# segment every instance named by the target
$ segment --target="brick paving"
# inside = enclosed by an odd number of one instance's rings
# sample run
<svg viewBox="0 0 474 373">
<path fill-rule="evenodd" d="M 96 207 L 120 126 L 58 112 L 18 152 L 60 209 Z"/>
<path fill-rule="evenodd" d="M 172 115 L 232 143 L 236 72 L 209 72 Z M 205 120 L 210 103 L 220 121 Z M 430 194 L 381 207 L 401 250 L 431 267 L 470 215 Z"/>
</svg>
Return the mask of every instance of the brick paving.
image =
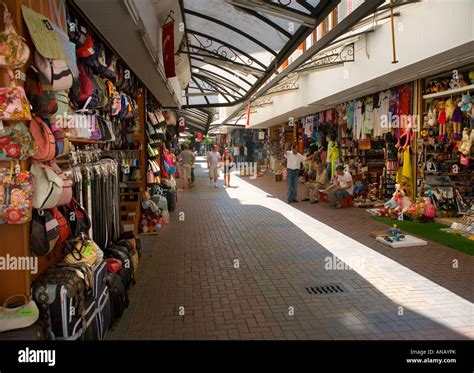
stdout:
<svg viewBox="0 0 474 373">
<path fill-rule="evenodd" d="M 172 214 L 170 225 L 164 227 L 157 237 L 144 239 L 144 257 L 137 284 L 131 294 L 131 305 L 109 335 L 109 339 L 150 340 L 295 340 L 318 339 L 326 340 L 353 339 L 361 340 L 406 339 L 474 339 L 472 272 L 473 258 L 455 250 L 431 243 L 427 247 L 393 250 L 377 243 L 366 234 L 370 231 L 383 229 L 387 226 L 371 220 L 361 209 L 333 210 L 324 205 L 311 205 L 303 202 L 289 206 L 284 202 L 285 184 L 275 182 L 268 176 L 254 180 L 232 177 L 233 188 L 223 188 L 221 179 L 219 189 L 210 188 L 203 170 L 198 169 L 197 186 L 179 193 L 178 209 Z M 346 290 L 342 293 L 318 295 L 309 294 L 305 287 L 338 284 Z M 334 256 L 344 259 L 348 263 L 360 264 L 352 270 L 326 270 L 325 262 Z M 452 259 L 459 259 L 459 269 L 452 269 Z M 180 221 L 180 213 L 184 213 L 184 221 Z"/>
</svg>

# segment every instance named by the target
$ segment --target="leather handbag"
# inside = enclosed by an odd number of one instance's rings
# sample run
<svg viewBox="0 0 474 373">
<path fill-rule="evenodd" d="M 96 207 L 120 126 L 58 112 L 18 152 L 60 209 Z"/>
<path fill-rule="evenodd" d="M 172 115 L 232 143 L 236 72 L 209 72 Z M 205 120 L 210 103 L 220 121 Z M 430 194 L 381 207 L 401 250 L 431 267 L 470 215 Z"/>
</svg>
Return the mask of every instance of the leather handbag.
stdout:
<svg viewBox="0 0 474 373">
<path fill-rule="evenodd" d="M 37 150 L 35 154 L 32 158 L 38 161 L 49 161 L 55 158 L 56 154 L 56 141 L 54 135 L 48 125 L 38 116 L 34 116 L 30 124 L 30 131 L 37 146 Z"/>
<path fill-rule="evenodd" d="M 30 56 L 30 50 L 26 43 L 24 38 L 18 35 L 13 25 L 13 21 L 10 13 L 5 3 L 2 1 L 4 16 L 4 31 L 0 33 L 0 68 L 16 69 L 20 68 L 26 64 Z"/>
<path fill-rule="evenodd" d="M 18 86 L 13 86 L 9 87 L 0 87 L 0 120 L 5 121 L 10 121 L 14 120 L 27 121 L 31 120 L 31 116 L 30 105 L 28 101 L 23 87 Z"/>
<path fill-rule="evenodd" d="M 62 206 L 61 208 L 65 217 L 67 218 L 73 236 L 76 237 L 81 235 L 85 235 L 87 236 L 91 227 L 91 222 L 87 213 L 83 207 L 73 198 L 68 205 Z"/>
<path fill-rule="evenodd" d="M 63 194 L 64 182 L 62 178 L 49 166 L 38 162 L 32 162 L 31 171 L 35 179 L 35 187 L 33 195 L 33 207 L 37 209 L 50 209 L 57 206 Z"/>
<path fill-rule="evenodd" d="M 0 168 L 0 224 L 22 224 L 31 220 L 32 216 L 32 206 L 34 183 L 33 177 L 29 172 L 25 171 L 14 173 L 13 164 L 10 170 L 4 168 Z"/>
<path fill-rule="evenodd" d="M 8 125 L 4 125 L 2 129 L 0 129 L 0 161 L 11 160 L 23 160 L 27 159 L 35 154 L 37 150 L 36 145 L 33 141 L 31 134 L 26 125 L 22 122 L 13 122 Z"/>
<path fill-rule="evenodd" d="M 2 307 L 0 307 L 0 333 L 11 330 L 26 328 L 34 324 L 39 319 L 39 311 L 35 302 L 24 294 L 17 294 L 6 299 Z M 16 298 L 17 302 L 13 302 Z"/>
<path fill-rule="evenodd" d="M 74 239 L 69 241 L 66 245 L 66 250 L 67 254 L 64 259 L 64 263 L 69 264 L 84 263 L 88 264 L 92 266 L 98 259 L 97 254 L 100 249 L 95 242 L 91 240 L 87 240 L 81 237 Z"/>
</svg>

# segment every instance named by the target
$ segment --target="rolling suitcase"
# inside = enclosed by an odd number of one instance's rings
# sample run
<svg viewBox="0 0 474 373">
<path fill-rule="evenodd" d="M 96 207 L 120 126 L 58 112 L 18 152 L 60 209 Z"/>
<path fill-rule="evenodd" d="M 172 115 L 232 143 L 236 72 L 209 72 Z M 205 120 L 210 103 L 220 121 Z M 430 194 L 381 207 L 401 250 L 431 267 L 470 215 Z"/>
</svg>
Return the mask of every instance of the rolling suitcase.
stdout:
<svg viewBox="0 0 474 373">
<path fill-rule="evenodd" d="M 60 264 L 50 268 L 47 272 L 36 280 L 32 287 L 32 292 L 33 298 L 36 302 L 40 311 L 40 319 L 44 322 L 51 339 L 66 340 L 77 340 L 82 334 L 85 328 L 84 319 L 86 324 L 95 306 L 92 291 L 91 273 L 87 271 L 87 265 L 82 265 L 78 264 L 70 266 L 68 265 Z"/>
</svg>

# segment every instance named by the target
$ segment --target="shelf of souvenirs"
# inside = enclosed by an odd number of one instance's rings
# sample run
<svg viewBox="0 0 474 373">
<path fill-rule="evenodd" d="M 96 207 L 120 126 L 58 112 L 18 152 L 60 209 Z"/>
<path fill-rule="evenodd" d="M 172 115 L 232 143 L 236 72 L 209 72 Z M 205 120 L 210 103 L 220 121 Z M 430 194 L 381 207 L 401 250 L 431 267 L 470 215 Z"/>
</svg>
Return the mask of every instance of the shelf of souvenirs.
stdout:
<svg viewBox="0 0 474 373">
<path fill-rule="evenodd" d="M 431 99 L 445 97 L 458 94 L 472 90 L 474 91 L 474 84 L 472 84 L 460 88 L 450 89 L 445 91 L 427 94 L 423 95 L 423 99 L 428 100 L 426 99 Z"/>
<path fill-rule="evenodd" d="M 456 177 L 460 177 L 469 176 L 474 177 L 474 174 L 469 172 L 447 173 L 429 172 L 425 172 L 425 175 L 436 176 L 443 176 Z"/>
</svg>

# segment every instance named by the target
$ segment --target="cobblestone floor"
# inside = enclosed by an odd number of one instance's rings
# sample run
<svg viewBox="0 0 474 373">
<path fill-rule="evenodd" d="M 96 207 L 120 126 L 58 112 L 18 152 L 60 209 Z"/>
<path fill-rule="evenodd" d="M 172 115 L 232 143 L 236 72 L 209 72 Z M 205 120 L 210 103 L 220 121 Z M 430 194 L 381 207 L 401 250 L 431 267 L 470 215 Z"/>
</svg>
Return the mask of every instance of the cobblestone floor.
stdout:
<svg viewBox="0 0 474 373">
<path fill-rule="evenodd" d="M 290 339 L 470 339 L 474 337 L 473 289 L 472 285 L 474 258 L 467 255 L 431 242 L 425 247 L 394 250 L 374 242 L 368 235 L 368 231 L 386 229 L 385 225 L 373 221 L 360 209 L 333 210 L 323 204 L 313 205 L 302 202 L 289 206 L 284 202 L 285 184 L 275 182 L 267 176 L 254 180 L 232 177 L 233 188 L 223 188 L 221 179 L 219 189 L 210 188 L 204 170 L 198 165 L 196 187 L 179 193 L 177 209 L 172 215 L 171 222 L 157 237 L 144 239 L 144 255 L 137 283 L 131 294 L 131 306 L 109 335 L 109 339 L 158 340 L 217 339 L 221 340 Z M 306 287 L 339 284 L 344 293 L 310 295 Z M 355 268 L 347 270 L 329 270 L 325 267 L 328 258 L 341 258 Z M 451 262 L 458 259 L 460 268 L 454 269 Z M 184 213 L 184 221 L 179 220 L 180 213 Z"/>
</svg>

